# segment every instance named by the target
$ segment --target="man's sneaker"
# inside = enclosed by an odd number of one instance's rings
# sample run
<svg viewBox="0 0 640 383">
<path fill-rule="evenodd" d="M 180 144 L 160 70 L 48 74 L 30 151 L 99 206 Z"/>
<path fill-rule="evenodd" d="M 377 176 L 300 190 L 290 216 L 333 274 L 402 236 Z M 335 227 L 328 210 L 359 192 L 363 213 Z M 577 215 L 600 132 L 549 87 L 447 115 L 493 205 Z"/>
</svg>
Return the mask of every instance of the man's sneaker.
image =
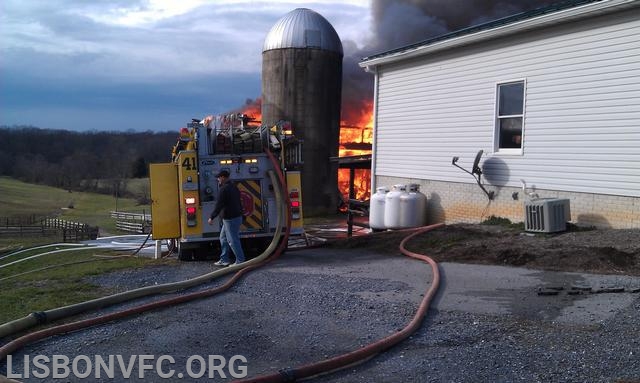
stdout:
<svg viewBox="0 0 640 383">
<path fill-rule="evenodd" d="M 233 264 L 236 265 L 240 265 L 244 263 L 245 262 L 247 261 L 239 262 L 237 261 Z"/>
<path fill-rule="evenodd" d="M 218 261 L 213 264 L 216 266 L 220 266 L 225 267 L 230 265 L 230 263 L 229 262 L 225 262 L 221 260 Z"/>
</svg>

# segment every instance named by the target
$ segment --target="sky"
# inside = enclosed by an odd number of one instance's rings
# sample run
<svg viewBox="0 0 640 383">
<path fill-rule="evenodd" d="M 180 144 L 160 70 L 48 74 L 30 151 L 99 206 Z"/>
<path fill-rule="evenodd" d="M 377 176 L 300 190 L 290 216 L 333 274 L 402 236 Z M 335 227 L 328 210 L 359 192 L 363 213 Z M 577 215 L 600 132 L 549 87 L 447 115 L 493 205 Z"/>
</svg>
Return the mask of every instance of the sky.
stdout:
<svg viewBox="0 0 640 383">
<path fill-rule="evenodd" d="M 43 128 L 77 130 L 107 130 L 164 131 L 178 129 L 194 118 L 233 111 L 261 94 L 261 62 L 263 42 L 271 27 L 288 12 L 300 7 L 310 8 L 324 16 L 334 27 L 341 38 L 355 42 L 368 35 L 370 13 L 368 0 L 333 1 L 327 0 L 304 1 L 182 0 L 110 0 L 96 1 L 74 0 L 1 0 L 0 5 L 0 125 L 31 125 Z"/>
<path fill-rule="evenodd" d="M 427 39 L 444 33 L 547 4 L 550 0 L 313 0 L 306 1 L 257 0 L 1 0 L 0 5 L 0 126 L 29 125 L 47 129 L 114 131 L 175 131 L 193 119 L 236 111 L 261 95 L 261 59 L 264 40 L 273 25 L 288 12 L 301 7 L 312 9 L 327 19 L 336 30 L 343 43 L 343 100 L 372 99 L 373 77 L 356 65 L 363 57 Z"/>
</svg>

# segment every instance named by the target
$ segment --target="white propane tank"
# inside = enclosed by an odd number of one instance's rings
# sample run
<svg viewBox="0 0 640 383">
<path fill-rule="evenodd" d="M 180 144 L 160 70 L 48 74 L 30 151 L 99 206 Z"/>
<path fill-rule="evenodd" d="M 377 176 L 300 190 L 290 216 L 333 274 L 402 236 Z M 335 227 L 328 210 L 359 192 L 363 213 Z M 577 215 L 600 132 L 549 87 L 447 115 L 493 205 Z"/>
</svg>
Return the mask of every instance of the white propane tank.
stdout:
<svg viewBox="0 0 640 383">
<path fill-rule="evenodd" d="M 424 226 L 426 222 L 425 218 L 427 198 L 424 194 L 420 193 L 418 184 L 410 184 L 408 192 L 400 197 L 400 227 L 405 228 Z"/>
<path fill-rule="evenodd" d="M 420 184 L 411 184 L 414 186 L 414 190 L 417 196 L 418 200 L 417 209 L 420 213 L 418 220 L 418 226 L 423 226 L 427 224 L 427 214 L 428 200 L 427 196 L 420 191 Z"/>
<path fill-rule="evenodd" d="M 398 184 L 393 186 L 392 190 L 386 194 L 385 199 L 385 203 L 384 224 L 387 229 L 396 229 L 400 228 L 400 197 L 406 193 L 406 185 Z"/>
<path fill-rule="evenodd" d="M 375 194 L 371 197 L 370 202 L 370 206 L 369 225 L 371 229 L 376 230 L 382 230 L 386 229 L 384 220 L 385 212 L 385 199 L 386 195 L 390 190 L 386 187 L 378 187 Z"/>
</svg>

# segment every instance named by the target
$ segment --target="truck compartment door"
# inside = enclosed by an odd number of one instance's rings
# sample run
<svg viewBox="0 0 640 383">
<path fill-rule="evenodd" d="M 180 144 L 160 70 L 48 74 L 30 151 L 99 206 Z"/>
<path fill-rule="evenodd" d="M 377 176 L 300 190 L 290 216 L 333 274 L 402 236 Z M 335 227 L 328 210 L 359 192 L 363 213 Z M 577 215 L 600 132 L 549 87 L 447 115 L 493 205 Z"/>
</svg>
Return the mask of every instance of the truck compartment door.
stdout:
<svg viewBox="0 0 640 383">
<path fill-rule="evenodd" d="M 152 217 L 152 238 L 155 240 L 176 238 L 180 238 L 180 225 L 177 166 L 173 163 L 161 163 L 157 164 L 150 164 L 150 175 L 151 207 Z"/>
</svg>

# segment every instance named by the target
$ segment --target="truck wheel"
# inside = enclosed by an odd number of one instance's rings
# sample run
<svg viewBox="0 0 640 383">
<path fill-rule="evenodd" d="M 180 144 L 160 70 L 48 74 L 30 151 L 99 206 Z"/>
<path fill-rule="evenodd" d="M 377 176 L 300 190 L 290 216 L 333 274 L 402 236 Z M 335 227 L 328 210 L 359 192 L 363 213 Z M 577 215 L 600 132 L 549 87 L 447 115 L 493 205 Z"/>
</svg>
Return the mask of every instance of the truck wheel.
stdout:
<svg viewBox="0 0 640 383">
<path fill-rule="evenodd" d="M 193 258 L 194 249 L 185 249 L 178 240 L 177 243 L 177 247 L 178 247 L 177 251 L 178 255 L 178 259 L 182 261 L 191 261 Z"/>
</svg>

